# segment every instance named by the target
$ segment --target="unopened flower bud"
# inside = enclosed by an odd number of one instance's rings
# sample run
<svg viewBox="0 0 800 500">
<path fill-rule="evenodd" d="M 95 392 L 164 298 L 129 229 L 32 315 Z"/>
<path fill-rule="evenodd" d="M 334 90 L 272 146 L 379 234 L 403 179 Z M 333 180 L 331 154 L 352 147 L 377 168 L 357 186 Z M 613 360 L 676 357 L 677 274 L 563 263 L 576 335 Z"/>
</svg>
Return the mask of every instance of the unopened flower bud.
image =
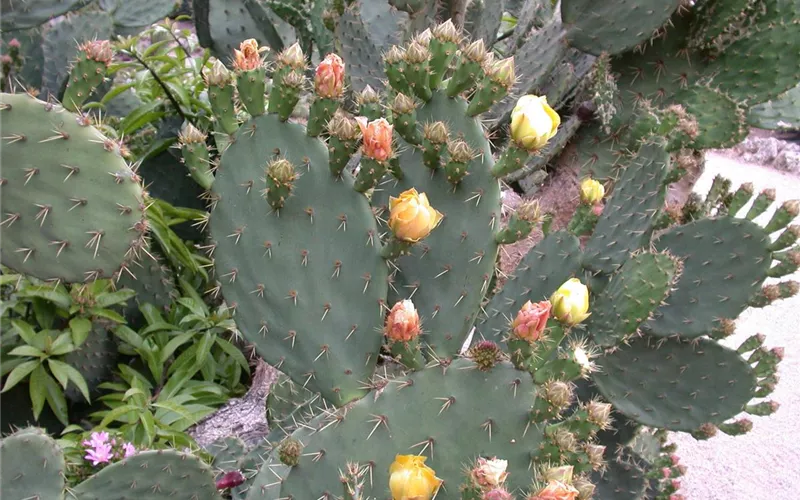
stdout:
<svg viewBox="0 0 800 500">
<path fill-rule="evenodd" d="M 573 391 L 572 387 L 569 383 L 561 381 L 550 381 L 545 384 L 544 391 L 545 396 L 549 404 L 558 409 L 565 409 L 570 405 L 573 397 Z"/>
<path fill-rule="evenodd" d="M 672 472 L 672 470 L 668 467 L 663 467 L 661 470 L 662 477 L 665 479 L 669 478 L 671 476 Z"/>
<path fill-rule="evenodd" d="M 327 55 L 323 61 L 318 65 L 315 75 L 315 91 L 318 96 L 324 98 L 334 99 L 338 98 L 342 95 L 344 86 L 345 66 L 344 61 L 336 54 L 332 53 Z"/>
<path fill-rule="evenodd" d="M 681 488 L 681 484 L 680 480 L 676 479 L 672 479 L 670 485 L 671 483 L 671 487 L 675 490 L 679 490 Z"/>
<path fill-rule="evenodd" d="M 479 64 L 483 64 L 486 60 L 487 56 L 487 51 L 484 44 L 483 39 L 478 39 L 470 44 L 463 50 L 463 54 L 467 59 L 471 61 Z"/>
<path fill-rule="evenodd" d="M 390 467 L 390 475 L 389 486 L 393 500 L 430 500 L 436 494 L 442 482 L 435 474 L 434 470 L 424 464 L 427 457 L 412 455 L 397 455 Z"/>
<path fill-rule="evenodd" d="M 216 486 L 217 490 L 227 490 L 233 488 L 240 485 L 244 483 L 246 479 L 242 473 L 238 470 L 233 470 L 225 473 L 220 479 L 216 481 Z"/>
<path fill-rule="evenodd" d="M 384 327 L 384 335 L 394 342 L 410 342 L 419 336 L 421 332 L 420 323 L 420 318 L 413 303 L 409 300 L 403 300 L 397 302 L 392 308 L 387 317 Z"/>
<path fill-rule="evenodd" d="M 424 193 L 419 193 L 412 187 L 396 198 L 390 197 L 390 207 L 389 226 L 396 238 L 400 240 L 415 243 L 427 237 L 432 230 L 436 228 L 444 216 L 432 207 Z"/>
<path fill-rule="evenodd" d="M 560 116 L 550 107 L 545 96 L 525 95 L 519 99 L 511 114 L 511 134 L 514 141 L 518 146 L 530 151 L 541 149 L 556 134 L 561 122 Z"/>
<path fill-rule="evenodd" d="M 588 459 L 589 463 L 593 470 L 598 470 L 602 468 L 605 463 L 604 459 L 604 455 L 606 447 L 601 445 L 593 444 L 586 444 L 584 447 L 584 451 L 586 452 Z"/>
<path fill-rule="evenodd" d="M 451 19 L 448 20 L 435 26 L 432 31 L 433 37 L 443 42 L 451 42 L 456 44 L 460 43 L 461 37 L 457 29 Z"/>
<path fill-rule="evenodd" d="M 578 491 L 578 500 L 591 500 L 595 492 L 596 486 L 590 481 L 584 478 L 577 478 L 573 481 L 573 485 Z"/>
<path fill-rule="evenodd" d="M 280 67 L 288 67 L 298 71 L 304 70 L 306 65 L 305 57 L 301 48 L 298 42 L 295 43 L 281 52 L 277 57 L 277 62 Z"/>
<path fill-rule="evenodd" d="M 771 202 L 773 202 L 774 201 L 776 197 L 776 193 L 775 189 L 771 188 L 767 188 L 762 191 L 761 194 L 765 197 Z"/>
<path fill-rule="evenodd" d="M 445 123 L 441 121 L 435 121 L 437 122 L 426 123 L 423 128 L 423 136 L 429 141 L 435 144 L 445 144 L 448 140 L 449 134 L 448 129 Z"/>
<path fill-rule="evenodd" d="M 113 52 L 111 44 L 108 40 L 93 40 L 84 43 L 78 48 L 83 51 L 84 51 L 88 59 L 108 65 L 111 61 L 113 57 Z"/>
<path fill-rule="evenodd" d="M 530 200 L 524 202 L 518 207 L 516 212 L 518 217 L 523 220 L 534 223 L 542 222 L 542 219 L 539 200 Z"/>
<path fill-rule="evenodd" d="M 571 326 L 580 323 L 589 317 L 589 295 L 588 288 L 577 278 L 571 278 L 562 285 L 552 296 L 550 300 L 553 306 L 553 314 L 561 322 Z"/>
<path fill-rule="evenodd" d="M 410 114 L 416 110 L 416 103 L 414 99 L 402 93 L 398 93 L 396 96 L 392 106 L 392 111 L 396 114 Z"/>
<path fill-rule="evenodd" d="M 338 109 L 334 114 L 328 124 L 328 129 L 330 134 L 344 141 L 354 140 L 360 137 L 360 128 L 355 119 L 348 115 L 345 111 Z"/>
<path fill-rule="evenodd" d="M 282 84 L 289 88 L 296 89 L 301 89 L 305 83 L 305 77 L 302 72 L 296 71 L 291 71 L 282 77 Z"/>
<path fill-rule="evenodd" d="M 604 186 L 599 182 L 591 178 L 585 178 L 580 185 L 580 194 L 581 202 L 587 205 L 594 205 L 602 201 L 605 194 Z"/>
<path fill-rule="evenodd" d="M 303 447 L 299 440 L 290 437 L 285 439 L 280 443 L 278 451 L 278 457 L 282 463 L 288 466 L 293 467 L 298 465 L 302 453 Z"/>
<path fill-rule="evenodd" d="M 359 106 L 366 104 L 372 104 L 380 102 L 380 96 L 370 85 L 366 85 L 362 91 L 356 95 L 356 101 Z"/>
<path fill-rule="evenodd" d="M 792 218 L 797 217 L 800 212 L 800 200 L 788 200 L 783 203 L 782 207 Z"/>
<path fill-rule="evenodd" d="M 544 481 L 548 482 L 553 481 L 557 481 L 571 485 L 574 471 L 574 467 L 570 465 L 566 466 L 554 467 L 548 469 L 544 472 L 543 477 Z"/>
<path fill-rule="evenodd" d="M 406 50 L 404 59 L 409 64 L 419 64 L 428 61 L 431 56 L 429 49 L 424 45 L 417 41 L 413 41 Z"/>
<path fill-rule="evenodd" d="M 571 485 L 557 481 L 551 481 L 543 488 L 537 492 L 531 498 L 535 500 L 573 500 L 577 499 L 579 493 L 578 490 Z"/>
<path fill-rule="evenodd" d="M 589 421 L 603 429 L 607 428 L 610 424 L 611 405 L 607 403 L 603 403 L 596 401 L 590 401 L 586 406 Z"/>
<path fill-rule="evenodd" d="M 514 58 L 513 56 L 494 63 L 489 73 L 491 80 L 509 89 L 514 84 L 516 79 Z"/>
<path fill-rule="evenodd" d="M 287 160 L 282 158 L 280 159 L 272 160 L 267 167 L 267 175 L 279 185 L 284 185 L 289 184 L 295 180 L 297 176 L 293 164 Z"/>
<path fill-rule="evenodd" d="M 205 143 L 207 135 L 192 125 L 191 123 L 187 122 L 179 133 L 178 138 L 180 144 Z"/>
<path fill-rule="evenodd" d="M 389 122 L 382 118 L 376 120 L 370 121 L 365 117 L 357 117 L 356 121 L 361 130 L 363 139 L 362 146 L 362 151 L 364 155 L 377 161 L 386 161 L 392 156 L 393 127 Z"/>
<path fill-rule="evenodd" d="M 412 43 L 416 42 L 425 47 L 428 47 L 433 36 L 429 27 L 427 29 L 419 33 L 412 38 Z"/>
<path fill-rule="evenodd" d="M 501 361 L 503 356 L 502 352 L 499 347 L 495 342 L 487 340 L 482 340 L 470 348 L 468 352 L 469 357 L 477 366 L 482 371 L 488 371 Z"/>
<path fill-rule="evenodd" d="M 481 500 L 512 500 L 515 498 L 507 490 L 501 487 L 502 488 L 494 488 L 482 494 Z"/>
<path fill-rule="evenodd" d="M 208 86 L 213 86 L 211 85 L 222 87 L 226 86 L 231 81 L 231 77 L 230 73 L 223 63 L 219 59 L 214 59 L 210 67 L 205 67 L 203 70 L 203 75 Z"/>
<path fill-rule="evenodd" d="M 535 304 L 528 300 L 518 312 L 511 324 L 511 336 L 532 343 L 539 340 L 544 330 L 551 311 L 551 305 L 550 301 L 542 301 Z"/>
<path fill-rule="evenodd" d="M 20 43 L 17 38 L 12 38 L 8 43 L 9 48 L 12 48 L 17 49 L 21 47 Z"/>
<path fill-rule="evenodd" d="M 680 462 L 680 457 L 674 454 L 673 454 L 668 458 L 670 458 L 672 465 L 675 466 L 679 464 Z"/>
<path fill-rule="evenodd" d="M 403 48 L 396 45 L 393 45 L 383 56 L 385 63 L 392 65 L 399 63 L 403 61 L 405 56 L 405 51 Z"/>
<path fill-rule="evenodd" d="M 469 145 L 467 142 L 461 139 L 456 139 L 448 142 L 448 151 L 452 161 L 460 163 L 469 163 L 475 156 L 475 152 Z"/>
</svg>

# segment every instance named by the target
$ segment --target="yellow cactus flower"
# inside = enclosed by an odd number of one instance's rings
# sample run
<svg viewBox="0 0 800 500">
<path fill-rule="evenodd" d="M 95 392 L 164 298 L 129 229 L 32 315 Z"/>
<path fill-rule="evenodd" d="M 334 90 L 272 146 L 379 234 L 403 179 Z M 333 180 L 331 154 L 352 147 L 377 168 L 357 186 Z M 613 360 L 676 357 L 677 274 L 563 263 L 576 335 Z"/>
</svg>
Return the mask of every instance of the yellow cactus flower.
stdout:
<svg viewBox="0 0 800 500">
<path fill-rule="evenodd" d="M 389 485 L 393 500 L 430 500 L 436 493 L 443 480 L 436 477 L 434 470 L 424 464 L 427 457 L 412 455 L 396 455 L 395 460 L 390 467 L 390 478 Z"/>
<path fill-rule="evenodd" d="M 581 202 L 587 205 L 594 205 L 602 201 L 605 194 L 604 186 L 599 182 L 591 178 L 585 178 L 580 185 L 580 194 Z"/>
<path fill-rule="evenodd" d="M 560 116 L 548 105 L 546 96 L 526 95 L 520 98 L 512 112 L 511 129 L 511 134 L 514 141 L 519 147 L 532 151 L 540 149 L 556 134 L 561 122 Z"/>
<path fill-rule="evenodd" d="M 398 198 L 390 197 L 390 209 L 389 226 L 397 239 L 411 243 L 415 243 L 427 237 L 433 229 L 437 227 L 443 218 L 443 215 L 433 208 L 429 203 L 427 197 L 424 193 L 418 193 L 416 189 L 412 188 L 400 194 Z"/>
<path fill-rule="evenodd" d="M 580 323 L 590 316 L 589 309 L 589 292 L 587 287 L 577 278 L 572 278 L 564 283 L 552 296 L 550 300 L 553 306 L 552 311 L 553 315 L 561 322 L 571 326 Z"/>
</svg>

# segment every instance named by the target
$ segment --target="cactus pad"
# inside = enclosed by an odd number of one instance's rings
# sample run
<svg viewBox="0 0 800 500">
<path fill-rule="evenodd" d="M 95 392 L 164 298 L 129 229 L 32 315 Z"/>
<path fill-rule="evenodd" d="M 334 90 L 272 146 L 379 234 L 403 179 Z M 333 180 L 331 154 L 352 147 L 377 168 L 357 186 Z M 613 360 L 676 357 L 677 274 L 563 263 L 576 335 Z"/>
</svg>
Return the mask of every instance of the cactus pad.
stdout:
<svg viewBox="0 0 800 500">
<path fill-rule="evenodd" d="M 424 190 L 432 206 L 444 215 L 442 223 L 421 243 L 413 247 L 411 254 L 397 260 L 403 285 L 395 287 L 404 298 L 411 296 L 422 318 L 427 341 L 439 356 L 451 356 L 459 350 L 474 321 L 492 276 L 498 247 L 494 238 L 500 223 L 500 185 L 491 175 L 492 158 L 488 153 L 477 157 L 468 164 L 468 174 L 455 188 L 447 181 L 443 167 L 433 171 L 424 166 L 421 151 L 407 146 L 400 159 L 404 177 L 398 182 L 389 181 L 378 187 L 386 191 L 377 194 L 372 203 L 379 207 L 388 194 L 395 195 L 413 187 Z M 460 98 L 450 99 L 442 92 L 436 91 L 430 101 L 417 109 L 418 123 L 441 121 L 447 124 L 451 138 L 460 137 L 468 143 L 473 150 L 488 152 L 490 147 L 478 120 L 466 116 L 466 103 Z"/>
<path fill-rule="evenodd" d="M 734 351 L 706 338 L 699 338 L 690 342 L 676 339 L 662 339 L 646 336 L 595 360 L 600 370 L 593 375 L 594 383 L 606 399 L 613 404 L 616 410 L 647 426 L 690 432 L 707 423 L 720 423 L 738 414 L 750 400 L 756 384 L 755 376 L 748 363 Z M 721 388 L 725 388 L 723 398 L 720 393 Z"/>
<path fill-rule="evenodd" d="M 1 26 L 4 31 L 35 27 L 45 23 L 51 19 L 80 8 L 89 3 L 91 0 L 29 0 L 17 2 L 4 0 L 2 6 L 3 13 Z"/>
<path fill-rule="evenodd" d="M 58 444 L 41 430 L 32 428 L 21 430 L 0 440 L 0 461 L 2 465 L 0 477 L 2 488 L 3 498 L 10 500 L 37 499 L 51 499 L 55 500 L 63 498 L 65 465 L 63 453 Z"/>
<path fill-rule="evenodd" d="M 236 313 L 235 320 L 246 337 L 269 363 L 290 374 L 294 380 L 339 406 L 362 395 L 361 384 L 372 374 L 382 340 L 381 330 L 387 287 L 387 266 L 381 257 L 378 228 L 367 199 L 353 190 L 352 176 L 332 177 L 329 170 L 328 152 L 321 141 L 308 137 L 302 125 L 280 122 L 276 115 L 263 115 L 241 125 L 235 140 L 224 153 L 213 189 L 219 198 L 210 220 L 211 234 L 216 243 L 215 264 L 225 298 Z M 273 212 L 264 194 L 267 164 L 278 155 L 292 163 L 297 177 L 282 209 Z"/>
<path fill-rule="evenodd" d="M 338 471 L 348 462 L 357 462 L 372 469 L 366 475 L 373 480 L 365 482 L 365 496 L 382 499 L 388 491 L 389 467 L 397 454 L 420 454 L 429 457 L 427 462 L 445 482 L 446 491 L 453 495 L 462 481 L 462 464 L 476 456 L 501 456 L 509 461 L 509 489 L 529 487 L 530 480 L 529 466 L 543 441 L 543 429 L 539 424 L 529 423 L 534 387 L 530 376 L 515 369 L 508 363 L 498 364 L 488 372 L 478 371 L 468 359 L 457 359 L 448 366 L 434 366 L 404 378 L 391 381 L 377 398 L 363 398 L 345 413 L 323 415 L 293 434 L 304 446 L 299 466 L 292 468 L 281 485 L 269 467 L 259 475 L 272 478 L 277 487 L 258 491 L 252 488 L 248 498 L 319 498 L 338 485 Z"/>
<path fill-rule="evenodd" d="M 383 88 L 381 81 L 384 77 L 383 72 L 383 65 L 379 50 L 372 40 L 361 16 L 357 2 L 346 9 L 336 25 L 336 38 L 342 42 L 341 55 L 346 63 L 351 85 L 354 90 L 359 91 L 368 85 L 375 89 Z"/>
<path fill-rule="evenodd" d="M 631 255 L 592 305 L 592 313 L 586 324 L 595 342 L 603 347 L 610 347 L 622 342 L 635 333 L 639 327 L 663 301 L 679 274 L 680 262 L 668 254 L 657 254 L 644 252 Z"/>
<path fill-rule="evenodd" d="M 668 171 L 669 155 L 660 144 L 645 144 L 625 167 L 612 195 L 609 199 L 592 236 L 585 248 L 583 266 L 593 271 L 613 272 L 627 259 L 629 254 L 642 246 L 649 238 L 656 215 L 664 203 L 665 191 L 663 183 Z"/>
<path fill-rule="evenodd" d="M 679 91 L 674 100 L 682 104 L 685 109 L 696 119 L 698 127 L 698 135 L 688 147 L 696 149 L 704 149 L 730 147 L 742 141 L 747 135 L 749 130 L 745 123 L 745 115 L 743 107 L 722 91 L 702 86 L 695 86 L 690 89 Z"/>
<path fill-rule="evenodd" d="M 116 151 L 115 144 L 102 136 L 97 130 L 85 123 L 85 118 L 67 112 L 60 107 L 40 101 L 23 94 L 16 95 L 2 94 L 0 98 L 0 113 L 3 119 L 2 176 L 2 246 L 3 264 L 19 272 L 47 280 L 52 279 L 73 282 L 112 276 L 124 262 L 135 258 L 143 244 L 143 235 L 147 228 L 143 216 L 143 194 L 138 177 Z"/>
<path fill-rule="evenodd" d="M 500 291 L 496 293 L 484 308 L 487 316 L 477 328 L 485 338 L 498 341 L 508 333 L 509 324 L 522 306 L 528 300 L 535 302 L 548 299 L 556 289 L 569 279 L 580 273 L 580 243 L 576 237 L 566 232 L 557 232 L 549 235 L 528 252 L 522 261 Z"/>
<path fill-rule="evenodd" d="M 117 367 L 118 350 L 115 338 L 108 330 L 110 321 L 96 318 L 92 325 L 92 329 L 84 342 L 74 351 L 67 354 L 63 360 L 77 370 L 85 379 L 90 395 L 94 395 L 98 390 L 98 386 L 111 378 L 113 370 Z M 65 396 L 73 402 L 84 401 L 84 397 L 74 384 L 70 384 L 65 391 Z"/>
<path fill-rule="evenodd" d="M 706 219 L 675 227 L 662 234 L 653 244 L 658 251 L 668 251 L 674 256 L 682 260 L 683 271 L 666 303 L 656 310 L 652 319 L 645 324 L 644 329 L 650 334 L 665 337 L 679 335 L 683 338 L 691 338 L 710 333 L 717 325 L 718 320 L 724 318 L 736 318 L 748 305 L 749 299 L 760 290 L 761 283 L 765 280 L 772 260 L 768 247 L 770 240 L 762 228 L 748 220 L 727 217 L 718 219 Z"/>
<path fill-rule="evenodd" d="M 759 128 L 770 129 L 789 129 L 800 130 L 800 84 L 775 99 L 752 107 L 749 111 L 748 120 L 750 124 Z"/>
<path fill-rule="evenodd" d="M 624 52 L 649 39 L 655 31 L 665 23 L 680 4 L 680 0 L 628 0 L 605 2 L 597 2 L 593 0 L 564 0 L 561 5 L 561 17 L 567 28 L 571 45 L 581 50 L 596 55 L 606 52 L 613 54 Z"/>
<path fill-rule="evenodd" d="M 78 485 L 73 490 L 75 497 L 81 500 L 122 500 L 133 497 L 139 497 L 151 500 L 222 500 L 216 489 L 213 470 L 196 457 L 174 451 L 142 451 L 133 456 L 108 466 Z"/>
</svg>

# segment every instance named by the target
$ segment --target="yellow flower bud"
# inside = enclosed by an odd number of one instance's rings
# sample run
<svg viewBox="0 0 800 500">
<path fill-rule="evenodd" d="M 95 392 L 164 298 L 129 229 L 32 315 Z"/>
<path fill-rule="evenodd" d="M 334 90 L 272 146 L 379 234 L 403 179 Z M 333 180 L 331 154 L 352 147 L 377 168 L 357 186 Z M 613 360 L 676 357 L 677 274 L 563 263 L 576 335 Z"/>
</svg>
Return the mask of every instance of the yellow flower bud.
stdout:
<svg viewBox="0 0 800 500">
<path fill-rule="evenodd" d="M 423 193 L 419 193 L 412 187 L 396 198 L 390 197 L 390 209 L 389 226 L 397 239 L 413 243 L 417 242 L 428 236 L 433 229 L 437 227 L 443 218 L 442 214 L 430 206 L 427 196 Z"/>
<path fill-rule="evenodd" d="M 590 178 L 585 178 L 580 185 L 580 194 L 581 202 L 587 205 L 593 205 L 599 203 L 603 198 L 605 194 L 604 186 L 599 182 Z"/>
<path fill-rule="evenodd" d="M 435 471 L 424 464 L 427 457 L 412 455 L 397 455 L 389 470 L 390 474 L 389 485 L 393 500 L 430 500 L 436 493 L 443 480 L 435 477 Z"/>
<path fill-rule="evenodd" d="M 556 134 L 561 121 L 560 117 L 548 104 L 545 96 L 526 95 L 520 98 L 512 113 L 511 126 L 511 132 L 514 142 L 520 147 L 531 151 L 540 149 Z"/>
<path fill-rule="evenodd" d="M 564 283 L 551 297 L 552 309 L 553 315 L 560 321 L 568 325 L 575 325 L 583 321 L 589 317 L 589 292 L 587 287 L 577 278 L 572 278 Z"/>
</svg>

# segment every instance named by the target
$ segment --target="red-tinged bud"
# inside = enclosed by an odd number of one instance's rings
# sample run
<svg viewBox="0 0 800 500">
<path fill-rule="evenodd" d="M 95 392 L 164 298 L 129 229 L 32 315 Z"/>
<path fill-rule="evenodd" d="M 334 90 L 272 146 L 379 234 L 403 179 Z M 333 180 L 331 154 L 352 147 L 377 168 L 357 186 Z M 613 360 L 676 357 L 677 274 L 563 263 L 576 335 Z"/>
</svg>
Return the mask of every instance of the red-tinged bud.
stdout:
<svg viewBox="0 0 800 500">
<path fill-rule="evenodd" d="M 784 351 L 785 351 L 783 347 L 775 347 L 771 349 L 771 351 L 778 360 L 778 361 L 782 361 L 784 357 Z"/>
<path fill-rule="evenodd" d="M 386 161 L 392 156 L 392 143 L 393 127 L 389 122 L 382 118 L 377 119 L 370 122 L 366 117 L 357 117 L 356 120 L 361 130 L 363 138 L 362 149 L 363 153 L 368 157 L 378 161 Z"/>
<path fill-rule="evenodd" d="M 85 53 L 88 59 L 108 65 L 111 61 L 113 57 L 113 51 L 110 42 L 107 40 L 93 40 L 84 43 L 78 48 Z"/>
<path fill-rule="evenodd" d="M 242 473 L 237 470 L 226 472 L 216 483 L 216 488 L 219 490 L 225 490 L 233 488 L 240 485 L 244 483 L 246 479 Z"/>
<path fill-rule="evenodd" d="M 662 474 L 663 478 L 667 479 L 671 476 L 672 472 L 670 468 L 668 467 L 663 467 L 661 473 L 662 471 Z"/>
<path fill-rule="evenodd" d="M 409 300 L 403 300 L 396 303 L 392 308 L 387 317 L 384 328 L 384 335 L 394 342 L 408 342 L 417 338 L 421 332 L 419 315 L 415 308 L 414 304 Z"/>
<path fill-rule="evenodd" d="M 470 478 L 472 483 L 484 489 L 488 489 L 500 487 L 505 481 L 508 475 L 506 471 L 508 465 L 508 461 L 495 458 L 489 459 L 479 457 L 470 473 Z"/>
<path fill-rule="evenodd" d="M 481 500 L 513 500 L 514 498 L 506 489 L 502 488 L 496 488 L 491 490 L 484 493 Z"/>
<path fill-rule="evenodd" d="M 680 457 L 674 454 L 669 456 L 672 463 L 673 467 L 674 466 L 678 465 L 680 461 Z"/>
<path fill-rule="evenodd" d="M 8 46 L 11 48 L 16 48 L 16 49 L 20 48 L 20 43 L 16 38 L 12 38 L 8 43 Z"/>
<path fill-rule="evenodd" d="M 315 89 L 316 93 L 319 97 L 335 99 L 341 97 L 344 86 L 345 64 L 341 58 L 336 54 L 331 53 L 327 55 L 323 61 L 317 66 L 315 77 Z"/>
<path fill-rule="evenodd" d="M 676 479 L 674 479 L 671 481 L 671 485 L 674 490 L 679 490 L 681 486 L 681 484 L 680 480 Z"/>
<path fill-rule="evenodd" d="M 542 301 L 535 304 L 528 300 L 522 307 L 511 324 L 512 332 L 512 336 L 531 343 L 537 341 L 541 336 L 544 330 L 551 311 L 551 305 L 550 301 Z"/>
</svg>

